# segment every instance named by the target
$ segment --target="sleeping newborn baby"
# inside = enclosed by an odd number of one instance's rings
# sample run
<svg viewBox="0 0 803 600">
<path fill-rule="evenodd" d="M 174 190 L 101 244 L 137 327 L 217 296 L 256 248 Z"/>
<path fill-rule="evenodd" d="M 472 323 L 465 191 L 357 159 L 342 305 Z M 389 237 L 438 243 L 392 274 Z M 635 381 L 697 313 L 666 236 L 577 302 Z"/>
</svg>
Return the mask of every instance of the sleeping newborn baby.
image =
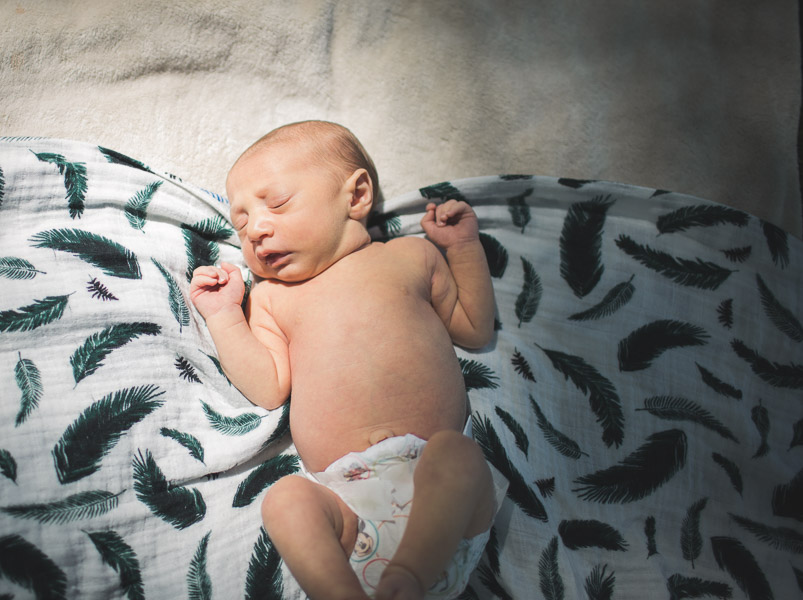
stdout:
<svg viewBox="0 0 803 600">
<path fill-rule="evenodd" d="M 452 342 L 470 348 L 483 347 L 493 336 L 494 300 L 492 286 L 474 212 L 464 201 L 428 205 L 421 224 L 431 242 L 414 236 L 373 243 L 365 226 L 379 184 L 373 163 L 355 136 L 341 125 L 310 120 L 285 126 L 267 134 L 244 152 L 229 173 L 226 186 L 231 205 L 231 219 L 241 241 L 246 264 L 258 278 L 243 312 L 244 283 L 239 270 L 231 264 L 196 268 L 191 285 L 191 300 L 205 319 L 227 376 L 251 402 L 272 410 L 287 402 L 292 388 L 291 433 L 303 466 L 301 475 L 286 476 L 270 487 L 261 506 L 265 528 L 289 569 L 310 598 L 452 598 L 461 593 L 481 555 L 507 482 L 486 462 L 478 445 L 463 431 L 467 421 L 467 395 Z"/>
</svg>

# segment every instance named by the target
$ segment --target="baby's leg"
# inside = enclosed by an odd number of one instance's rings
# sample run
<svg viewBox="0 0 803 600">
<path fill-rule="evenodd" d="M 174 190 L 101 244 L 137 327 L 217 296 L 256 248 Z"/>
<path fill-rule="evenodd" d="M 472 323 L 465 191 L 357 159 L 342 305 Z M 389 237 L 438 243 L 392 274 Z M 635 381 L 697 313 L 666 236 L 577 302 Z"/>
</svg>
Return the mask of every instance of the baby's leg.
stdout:
<svg viewBox="0 0 803 600">
<path fill-rule="evenodd" d="M 311 599 L 368 599 L 348 561 L 356 541 L 357 529 L 357 518 L 338 496 L 325 487 L 300 476 L 290 475 L 281 479 L 268 490 L 262 505 L 263 522 L 270 538 L 298 583 Z"/>
<path fill-rule="evenodd" d="M 376 600 L 411 598 L 423 598 L 423 592 L 435 582 L 449 563 L 461 539 L 474 537 L 491 527 L 495 511 L 495 502 L 492 476 L 479 446 L 471 439 L 455 431 L 441 431 L 431 437 L 425 446 L 414 473 L 414 493 L 412 506 L 406 529 L 396 553 L 383 574 L 377 589 Z"/>
</svg>

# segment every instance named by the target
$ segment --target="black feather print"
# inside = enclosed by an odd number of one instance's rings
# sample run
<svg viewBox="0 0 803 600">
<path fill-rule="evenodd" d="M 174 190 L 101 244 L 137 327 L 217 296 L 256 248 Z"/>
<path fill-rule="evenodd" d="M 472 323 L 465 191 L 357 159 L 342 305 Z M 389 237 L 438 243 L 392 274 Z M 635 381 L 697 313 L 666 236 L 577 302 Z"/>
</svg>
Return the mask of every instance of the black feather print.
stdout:
<svg viewBox="0 0 803 600">
<path fill-rule="evenodd" d="M 565 588 L 559 572 L 558 561 L 558 539 L 555 535 L 542 552 L 539 561 L 538 572 L 539 570 L 539 583 L 541 592 L 546 600 L 563 600 Z"/>
<path fill-rule="evenodd" d="M 756 279 L 759 290 L 762 305 L 765 312 L 775 326 L 784 334 L 795 342 L 799 342 L 803 341 L 803 326 L 790 310 L 781 303 L 769 288 L 758 273 Z"/>
<path fill-rule="evenodd" d="M 149 385 L 137 387 L 127 388 L 108 394 L 88 407 L 64 432 L 52 451 L 56 471 L 60 482 L 64 484 L 76 481 L 97 471 L 103 458 L 129 429 L 163 404 L 164 400 L 158 398 L 164 394 L 157 386 Z"/>
<path fill-rule="evenodd" d="M 728 585 L 724 583 L 702 579 L 695 577 L 688 577 L 677 573 L 670 576 L 667 580 L 666 587 L 670 594 L 670 600 L 682 600 L 690 598 L 700 598 L 706 596 L 710 596 L 718 598 L 722 600 L 729 600 L 732 595 L 732 588 Z"/>
<path fill-rule="evenodd" d="M 263 491 L 284 476 L 292 474 L 299 470 L 298 456 L 280 454 L 264 462 L 250 472 L 246 479 L 241 482 L 236 491 L 232 504 L 233 508 L 238 508 L 250 505 Z"/>
<path fill-rule="evenodd" d="M 639 244 L 623 233 L 615 241 L 616 245 L 627 254 L 651 270 L 655 271 L 681 285 L 710 290 L 715 290 L 726 281 L 734 271 L 724 268 L 709 261 L 704 261 L 700 259 L 692 260 L 674 257 L 664 252 Z"/>
<path fill-rule="evenodd" d="M 17 463 L 13 456 L 8 450 L 0 448 L 0 474 L 7 478 L 16 484 L 17 470 Z"/>
<path fill-rule="evenodd" d="M 797 531 L 787 527 L 772 527 L 741 516 L 729 513 L 730 517 L 743 528 L 755 535 L 758 539 L 774 548 L 779 550 L 796 554 L 803 554 L 803 534 Z"/>
<path fill-rule="evenodd" d="M 507 267 L 509 258 L 508 253 L 504 246 L 494 237 L 484 232 L 479 232 L 479 238 L 485 254 L 491 276 L 498 279 L 503 277 Z"/>
<path fill-rule="evenodd" d="M 514 225 L 519 228 L 523 235 L 526 227 L 531 220 L 531 213 L 530 208 L 526 202 L 526 198 L 530 196 L 534 190 L 533 188 L 528 188 L 521 194 L 511 197 L 507 199 L 508 209 Z"/>
<path fill-rule="evenodd" d="M 766 382 L 775 387 L 799 389 L 803 389 L 803 365 L 793 363 L 781 364 L 773 362 L 763 357 L 740 340 L 734 339 L 731 343 L 731 347 L 739 357 L 748 362 L 753 372 Z"/>
<path fill-rule="evenodd" d="M 45 272 L 39 270 L 31 263 L 28 260 L 16 257 L 0 257 L 0 277 L 3 277 L 14 280 L 29 280 L 34 278 L 39 274 L 45 274 Z"/>
<path fill-rule="evenodd" d="M 439 199 L 444 201 L 450 199 L 468 202 L 467 198 L 454 186 L 447 181 L 424 187 L 419 189 L 419 193 L 425 198 L 431 200 Z"/>
<path fill-rule="evenodd" d="M 793 518 L 799 521 L 803 521 L 803 468 L 787 483 L 778 485 L 774 487 L 771 502 L 773 514 L 777 516 Z"/>
<path fill-rule="evenodd" d="M 564 546 L 572 550 L 591 547 L 597 547 L 612 551 L 626 551 L 629 547 L 621 533 L 607 523 L 592 519 L 585 520 L 562 520 L 557 529 Z"/>
<path fill-rule="evenodd" d="M 655 535 L 656 537 L 656 520 L 654 516 L 650 516 L 645 519 L 644 533 L 646 537 L 647 553 L 647 559 L 658 553 Z"/>
<path fill-rule="evenodd" d="M 23 331 L 29 331 L 60 319 L 63 315 L 68 303 L 69 295 L 49 296 L 40 300 L 34 300 L 32 304 L 26 305 L 19 308 L 0 311 L 0 332 Z"/>
<path fill-rule="evenodd" d="M 485 554 L 488 560 L 488 563 L 491 570 L 495 575 L 499 575 L 501 570 L 500 558 L 499 554 L 500 550 L 499 545 L 499 540 L 496 527 L 492 526 L 490 530 L 488 541 L 485 548 Z"/>
<path fill-rule="evenodd" d="M 193 458 L 204 464 L 205 452 L 201 443 L 196 437 L 191 434 L 169 428 L 163 427 L 160 430 L 160 434 L 165 437 L 172 439 L 177 442 L 186 449 Z"/>
<path fill-rule="evenodd" d="M 606 574 L 607 565 L 596 565 L 584 582 L 584 588 L 589 600 L 612 600 L 615 587 L 615 577 L 614 572 Z"/>
<path fill-rule="evenodd" d="M 620 341 L 618 347 L 618 356 L 620 371 L 636 371 L 648 368 L 656 358 L 668 350 L 683 347 L 705 345 L 710 335 L 702 328 L 692 324 L 674 320 L 656 320 L 640 327 L 633 331 Z"/>
<path fill-rule="evenodd" d="M 602 234 L 607 210 L 616 202 L 609 197 L 598 196 L 590 200 L 572 204 L 567 212 L 560 238 L 560 274 L 578 298 L 582 298 L 592 291 L 599 281 L 604 271 L 604 266 L 601 261 Z"/>
<path fill-rule="evenodd" d="M 732 385 L 720 379 L 711 372 L 703 367 L 699 363 L 695 363 L 701 375 L 702 381 L 710 388 L 719 394 L 728 397 L 733 398 L 738 400 L 742 398 L 742 391 L 736 388 Z"/>
<path fill-rule="evenodd" d="M 765 455 L 769 452 L 769 448 L 767 440 L 769 435 L 770 425 L 769 417 L 767 409 L 762 404 L 760 399 L 758 404 L 751 409 L 751 418 L 755 425 L 760 437 L 760 445 L 753 456 L 754 459 Z"/>
<path fill-rule="evenodd" d="M 145 596 L 139 562 L 135 552 L 123 539 L 117 532 L 111 530 L 95 532 L 86 532 L 101 556 L 103 562 L 111 567 L 120 575 L 120 587 L 130 600 L 144 600 Z"/>
<path fill-rule="evenodd" d="M 597 418 L 603 429 L 602 439 L 608 447 L 612 445 L 620 446 L 624 438 L 624 418 L 619 397 L 613 384 L 582 358 L 557 351 L 541 348 L 551 361 L 554 368 L 560 372 L 582 392 L 588 394 L 590 406 Z"/>
<path fill-rule="evenodd" d="M 702 498 L 689 507 L 681 525 L 680 543 L 683 558 L 691 563 L 692 568 L 694 568 L 694 562 L 699 556 L 702 550 L 703 544 L 703 540 L 700 530 L 700 516 L 702 511 L 707 505 L 708 498 Z"/>
<path fill-rule="evenodd" d="M 499 387 L 498 378 L 492 369 L 477 361 L 468 359 L 458 358 L 459 363 L 462 371 L 465 386 L 467 391 L 474 389 L 495 389 Z"/>
<path fill-rule="evenodd" d="M 628 281 L 622 282 L 613 287 L 598 304 L 586 310 L 569 316 L 569 320 L 580 321 L 593 320 L 600 319 L 613 314 L 627 304 L 633 296 L 635 289 L 632 283 L 634 275 Z"/>
<path fill-rule="evenodd" d="M 156 192 L 162 184 L 162 181 L 156 181 L 149 184 L 144 188 L 140 190 L 132 197 L 128 201 L 124 209 L 124 213 L 131 227 L 139 231 L 143 231 L 146 221 L 148 207 Z"/>
<path fill-rule="evenodd" d="M 739 540 L 731 537 L 718 536 L 711 538 L 711 544 L 714 556 L 720 569 L 726 571 L 751 600 L 772 600 L 774 596 L 765 575 L 759 566 L 755 558 Z"/>
<path fill-rule="evenodd" d="M 525 357 L 520 353 L 518 349 L 514 349 L 514 353 L 511 359 L 511 362 L 516 372 L 526 380 L 535 383 L 536 381 L 535 377 L 529 364 Z"/>
<path fill-rule="evenodd" d="M 682 207 L 669 213 L 662 215 L 657 219 L 656 224 L 659 233 L 665 234 L 684 231 L 692 227 L 710 227 L 723 224 L 730 224 L 740 227 L 745 227 L 749 221 L 749 214 L 723 205 L 695 205 Z"/>
<path fill-rule="evenodd" d="M 526 456 L 528 456 L 529 443 L 529 439 L 526 433 L 522 427 L 511 414 L 506 411 L 499 406 L 495 406 L 495 411 L 498 416 L 513 435 L 516 445 L 522 452 Z"/>
<path fill-rule="evenodd" d="M 144 456 L 141 451 L 134 458 L 132 464 L 133 468 L 134 488 L 137 498 L 141 501 L 157 516 L 179 530 L 184 529 L 202 520 L 206 514 L 206 505 L 200 490 L 169 483 L 164 474 L 155 461 L 150 451 L 146 450 Z"/>
<path fill-rule="evenodd" d="M 180 378 L 191 383 L 202 383 L 201 379 L 198 377 L 196 369 L 193 366 L 188 359 L 182 356 L 177 356 L 173 366 L 178 370 Z"/>
<path fill-rule="evenodd" d="M 542 284 L 539 276 L 530 262 L 522 256 L 521 258 L 524 275 L 522 287 L 515 304 L 515 313 L 519 320 L 518 327 L 521 327 L 522 323 L 529 323 L 533 318 L 537 312 L 540 302 L 542 294 Z"/>
<path fill-rule="evenodd" d="M 740 469 L 734 462 L 718 453 L 714 452 L 712 454 L 712 458 L 726 473 L 733 487 L 739 494 L 741 497 L 743 489 L 743 482 Z"/>
<path fill-rule="evenodd" d="M 777 226 L 762 220 L 762 229 L 774 264 L 782 269 L 789 265 L 789 252 L 788 237 L 786 232 Z"/>
<path fill-rule="evenodd" d="M 793 431 L 791 440 L 789 446 L 788 450 L 790 450 L 794 447 L 798 446 L 803 445 L 803 418 L 794 423 L 792 427 Z"/>
<path fill-rule="evenodd" d="M 499 598 L 502 600 L 515 600 L 502 585 L 497 576 L 487 565 L 480 565 L 477 569 L 478 578 L 483 585 L 488 589 L 495 598 Z"/>
<path fill-rule="evenodd" d="M 733 316 L 733 299 L 726 299 L 720 303 L 717 309 L 718 319 L 719 323 L 728 329 L 731 329 L 734 323 Z"/>
<path fill-rule="evenodd" d="M 86 262 L 101 269 L 104 274 L 125 279 L 141 279 L 141 273 L 138 260 L 132 252 L 120 244 L 104 236 L 79 229 L 54 229 L 40 232 L 29 238 L 34 247 L 51 249 L 69 253 Z"/>
<path fill-rule="evenodd" d="M 211 534 L 211 530 L 203 537 L 199 543 L 190 565 L 187 575 L 188 595 L 188 600 L 212 600 L 212 583 L 208 573 L 207 566 L 208 546 Z"/>
<path fill-rule="evenodd" d="M 521 508 L 523 512 L 529 516 L 544 522 L 548 520 L 547 514 L 543 505 L 510 460 L 504 447 L 490 421 L 487 417 L 480 419 L 477 415 L 472 415 L 472 426 L 474 438 L 482 449 L 486 458 L 509 482 L 507 496 Z"/>
<path fill-rule="evenodd" d="M 93 490 L 70 495 L 60 500 L 48 503 L 38 503 L 4 506 L 0 510 L 17 518 L 30 519 L 45 524 L 65 524 L 79 520 L 96 518 L 117 508 L 119 499 L 123 492 L 114 493 L 103 490 Z"/>
<path fill-rule="evenodd" d="M 15 426 L 20 426 L 38 406 L 44 392 L 41 380 L 41 374 L 39 370 L 32 360 L 24 358 L 18 352 L 18 360 L 15 366 L 15 380 L 21 393 L 20 403 L 20 407 L 15 420 Z"/>
<path fill-rule="evenodd" d="M 281 559 L 263 527 L 259 538 L 254 547 L 247 571 L 245 591 L 245 600 L 282 600 L 284 595 L 281 567 Z"/>
<path fill-rule="evenodd" d="M 8 580 L 19 586 L 32 591 L 37 599 L 66 599 L 67 577 L 58 565 L 36 546 L 17 534 L 0 536 L 0 577 Z"/>
<path fill-rule="evenodd" d="M 655 396 L 644 400 L 644 408 L 635 410 L 644 410 L 661 419 L 693 422 L 719 434 L 724 438 L 739 443 L 734 434 L 709 412 L 693 401 L 684 398 L 665 396 Z"/>
<path fill-rule="evenodd" d="M 748 245 L 748 246 L 734 248 L 723 250 L 722 251 L 726 258 L 732 262 L 739 263 L 743 263 L 748 260 L 752 253 L 752 246 Z"/>
<path fill-rule="evenodd" d="M 92 277 L 87 284 L 86 289 L 91 295 L 92 298 L 99 299 L 104 302 L 107 301 L 116 301 L 120 299 L 109 291 L 109 289 L 96 278 Z"/>
<path fill-rule="evenodd" d="M 554 476 L 549 478 L 541 479 L 535 481 L 535 483 L 543 497 L 550 497 L 554 493 L 555 489 L 555 480 Z"/>
<path fill-rule="evenodd" d="M 81 218 L 85 208 L 85 196 L 88 188 L 86 167 L 85 163 L 67 161 L 64 156 L 54 153 L 34 153 L 38 160 L 56 165 L 60 174 L 64 176 L 64 185 L 66 190 L 70 217 L 74 219 L 77 217 Z"/>
<path fill-rule="evenodd" d="M 3 203 L 5 192 L 5 182 L 3 170 L 0 166 L 0 207 L 1 209 Z"/>
<path fill-rule="evenodd" d="M 396 237 L 400 234 L 402 224 L 399 214 L 393 211 L 382 213 L 376 211 L 370 213 L 366 225 L 369 230 L 375 228 L 379 230 L 380 234 L 380 239 L 387 240 Z"/>
<path fill-rule="evenodd" d="M 112 351 L 116 350 L 143 335 L 152 336 L 158 335 L 161 331 L 161 327 L 155 323 L 141 322 L 123 323 L 110 326 L 89 336 L 80 347 L 76 349 L 70 359 L 74 379 L 76 384 L 95 372 L 103 365 L 103 361 Z"/>
<path fill-rule="evenodd" d="M 572 178 L 558 178 L 558 184 L 574 189 L 578 189 L 589 183 L 595 183 L 597 180 L 592 179 L 584 180 Z"/>
<path fill-rule="evenodd" d="M 562 455 L 577 460 L 583 455 L 589 456 L 580 449 L 579 445 L 573 440 L 563 433 L 557 430 L 548 420 L 532 396 L 529 396 L 531 405 L 536 414 L 537 419 L 537 423 L 549 444 Z"/>
<path fill-rule="evenodd" d="M 636 501 L 652 493 L 672 478 L 686 463 L 687 440 L 684 431 L 674 429 L 655 433 L 649 436 L 643 445 L 623 459 L 619 464 L 575 479 L 579 487 L 572 490 L 582 499 L 603 503 L 624 503 Z"/>
<path fill-rule="evenodd" d="M 796 579 L 798 587 L 799 588 L 802 593 L 803 591 L 803 570 L 798 569 L 793 566 L 792 565 L 792 569 Z"/>
</svg>

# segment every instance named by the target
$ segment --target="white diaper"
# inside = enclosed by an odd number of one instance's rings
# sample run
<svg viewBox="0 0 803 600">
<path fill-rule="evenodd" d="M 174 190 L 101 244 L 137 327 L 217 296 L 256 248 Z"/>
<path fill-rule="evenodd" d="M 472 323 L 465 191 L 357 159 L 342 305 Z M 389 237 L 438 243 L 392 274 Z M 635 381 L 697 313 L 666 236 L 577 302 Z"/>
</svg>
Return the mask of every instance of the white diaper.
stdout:
<svg viewBox="0 0 803 600">
<path fill-rule="evenodd" d="M 322 472 L 310 473 L 302 468 L 304 474 L 337 493 L 358 517 L 358 537 L 350 562 L 367 594 L 372 595 L 383 570 L 394 554 L 404 532 L 411 507 L 413 494 L 413 472 L 426 441 L 411 434 L 386 439 L 361 452 L 350 453 L 337 460 Z M 472 538 L 461 540 L 454 556 L 440 578 L 428 591 L 426 598 L 456 598 L 465 588 L 471 574 L 481 558 L 490 533 L 490 529 Z M 507 480 L 489 464 L 494 481 L 497 511 L 500 507 L 508 485 Z M 463 433 L 470 433 L 470 423 Z"/>
</svg>

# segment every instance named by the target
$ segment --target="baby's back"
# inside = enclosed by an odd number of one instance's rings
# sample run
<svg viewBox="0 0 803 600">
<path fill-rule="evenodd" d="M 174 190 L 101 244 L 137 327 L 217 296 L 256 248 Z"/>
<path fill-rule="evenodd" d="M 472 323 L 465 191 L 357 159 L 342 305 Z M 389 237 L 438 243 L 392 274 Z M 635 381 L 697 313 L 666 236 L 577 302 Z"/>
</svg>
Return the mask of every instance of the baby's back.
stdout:
<svg viewBox="0 0 803 600">
<path fill-rule="evenodd" d="M 362 450 L 385 436 L 412 433 L 424 439 L 441 429 L 461 429 L 466 417 L 466 395 L 462 375 L 448 332 L 430 303 L 431 276 L 425 254 L 434 249 L 418 238 L 404 238 L 384 244 L 374 243 L 342 259 L 315 278 L 298 285 L 265 282 L 275 320 L 288 339 L 292 377 L 291 426 L 295 446 L 308 468 L 318 471 L 348 452 Z"/>
</svg>

